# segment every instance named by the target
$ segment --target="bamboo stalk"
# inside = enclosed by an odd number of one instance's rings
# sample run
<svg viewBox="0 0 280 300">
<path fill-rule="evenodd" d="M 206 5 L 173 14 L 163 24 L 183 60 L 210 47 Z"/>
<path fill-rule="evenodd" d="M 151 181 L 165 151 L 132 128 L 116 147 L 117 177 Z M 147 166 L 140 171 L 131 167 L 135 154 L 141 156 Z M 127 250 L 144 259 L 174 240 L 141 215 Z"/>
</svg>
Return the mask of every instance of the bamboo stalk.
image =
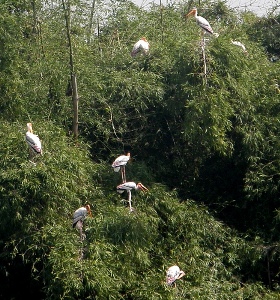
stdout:
<svg viewBox="0 0 280 300">
<path fill-rule="evenodd" d="M 160 0 L 160 17 L 161 31 L 161 41 L 163 44 L 163 11 L 162 0 Z"/>
<path fill-rule="evenodd" d="M 70 31 L 70 4 L 68 0 L 68 5 L 66 9 L 66 7 L 65 0 L 62 0 L 63 10 L 64 8 L 64 14 L 66 25 L 66 29 L 69 48 L 69 63 L 70 73 L 72 88 L 72 98 L 74 115 L 73 118 L 72 129 L 74 138 L 77 139 L 78 135 L 78 99 L 79 101 L 78 94 L 77 81 L 76 76 L 74 72 L 74 67 L 73 52 L 71 36 Z"/>
<path fill-rule="evenodd" d="M 93 25 L 93 18 L 95 6 L 95 0 L 93 0 L 92 3 L 90 14 L 89 28 L 88 35 L 87 43 L 90 44 L 91 40 L 92 29 Z"/>
<path fill-rule="evenodd" d="M 203 63 L 203 77 L 204 79 L 203 82 L 205 86 L 207 83 L 207 67 L 206 60 L 205 45 L 205 40 L 204 35 L 203 35 L 202 40 L 202 47 L 201 45 L 202 49 Z M 204 34 L 205 33 L 201 33 L 203 34 Z"/>
</svg>

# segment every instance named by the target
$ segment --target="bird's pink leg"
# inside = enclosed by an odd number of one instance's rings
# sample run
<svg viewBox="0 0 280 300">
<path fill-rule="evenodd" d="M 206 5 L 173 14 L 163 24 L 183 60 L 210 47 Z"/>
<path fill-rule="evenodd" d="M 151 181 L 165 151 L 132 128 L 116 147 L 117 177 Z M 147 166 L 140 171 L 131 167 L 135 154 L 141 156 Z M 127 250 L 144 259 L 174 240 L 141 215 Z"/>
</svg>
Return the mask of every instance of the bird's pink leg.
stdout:
<svg viewBox="0 0 280 300">
<path fill-rule="evenodd" d="M 32 149 L 31 148 L 30 146 L 29 149 L 29 159 L 32 160 L 33 160 L 34 156 L 34 153 Z"/>
<path fill-rule="evenodd" d="M 133 210 L 131 203 L 131 192 L 132 191 L 128 190 L 128 198 L 130 210 L 131 213 Z"/>
<path fill-rule="evenodd" d="M 124 166 L 121 166 L 121 168 L 122 182 L 125 183 L 126 181 L 125 168 Z"/>
<path fill-rule="evenodd" d="M 85 235 L 83 233 L 83 222 L 80 220 L 79 220 L 76 225 L 76 227 L 79 231 L 80 233 L 80 237 L 81 241 L 83 241 L 85 237 Z"/>
</svg>

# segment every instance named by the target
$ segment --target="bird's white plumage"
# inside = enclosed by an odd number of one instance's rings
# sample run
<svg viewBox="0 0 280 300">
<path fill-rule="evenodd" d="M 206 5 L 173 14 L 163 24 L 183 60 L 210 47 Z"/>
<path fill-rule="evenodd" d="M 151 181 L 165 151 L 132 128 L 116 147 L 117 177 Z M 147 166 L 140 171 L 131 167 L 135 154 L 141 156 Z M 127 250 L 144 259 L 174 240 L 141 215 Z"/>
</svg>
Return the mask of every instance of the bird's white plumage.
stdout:
<svg viewBox="0 0 280 300">
<path fill-rule="evenodd" d="M 134 210 L 131 205 L 131 190 L 133 189 L 138 190 L 138 189 L 144 192 L 149 190 L 141 183 L 140 182 L 136 184 L 135 182 L 125 182 L 117 186 L 117 192 L 122 193 L 125 191 L 128 193 L 128 199 L 130 210 L 130 212 L 134 211 Z"/>
<path fill-rule="evenodd" d="M 139 40 L 139 41 L 134 44 L 131 54 L 132 57 L 134 57 L 139 53 L 146 54 L 144 55 L 148 54 L 150 47 L 150 45 L 148 41 L 144 37 Z"/>
<path fill-rule="evenodd" d="M 123 193 L 124 191 L 128 191 L 133 189 L 137 190 L 138 188 L 137 184 L 134 182 L 126 182 L 117 186 L 117 190 L 119 193 Z"/>
<path fill-rule="evenodd" d="M 184 272 L 180 270 L 180 269 L 177 265 L 173 265 L 175 266 L 172 266 L 167 270 L 166 275 L 166 282 L 169 286 L 170 285 L 176 281 L 180 276 L 180 275 L 184 274 Z"/>
<path fill-rule="evenodd" d="M 130 159 L 130 155 L 122 155 L 118 157 L 117 157 L 113 163 L 112 162 L 112 166 L 115 172 L 118 172 L 119 171 L 121 166 L 125 166 L 129 160 Z"/>
<path fill-rule="evenodd" d="M 243 52 L 247 53 L 247 51 L 245 45 L 238 41 L 235 41 L 231 40 L 231 43 L 234 45 L 238 46 L 242 48 Z"/>
<path fill-rule="evenodd" d="M 198 25 L 207 32 L 211 34 L 215 33 L 214 32 L 210 24 L 209 23 L 204 17 L 200 16 L 197 15 L 197 9 L 195 8 L 191 10 L 187 15 L 187 17 L 191 15 L 194 15 L 194 17 L 196 21 L 197 25 Z"/>
<path fill-rule="evenodd" d="M 208 21 L 204 18 L 200 16 L 197 16 L 196 19 L 197 24 L 201 27 L 206 31 L 209 33 L 213 34 L 213 30 L 211 26 Z"/>
<path fill-rule="evenodd" d="M 32 129 L 32 125 L 31 123 L 27 123 L 27 131 L 25 137 L 27 143 L 32 150 L 38 154 L 41 154 L 42 150 L 42 147 L 41 142 L 38 136 L 34 134 Z"/>
<path fill-rule="evenodd" d="M 137 190 L 148 191 L 148 189 L 141 183 L 140 182 L 136 184 L 135 182 L 127 182 L 123 183 L 117 186 L 117 190 L 119 193 L 123 193 L 125 191 L 129 191 L 133 189 Z"/>
<path fill-rule="evenodd" d="M 72 226 L 75 227 L 76 223 L 79 221 L 84 221 L 87 216 L 89 212 L 87 208 L 85 207 L 81 207 L 79 208 L 74 212 L 73 217 Z"/>
<path fill-rule="evenodd" d="M 32 149 L 33 150 L 37 153 L 40 154 L 42 150 L 41 142 L 38 136 L 29 132 L 26 132 L 26 141 L 28 144 Z"/>
</svg>

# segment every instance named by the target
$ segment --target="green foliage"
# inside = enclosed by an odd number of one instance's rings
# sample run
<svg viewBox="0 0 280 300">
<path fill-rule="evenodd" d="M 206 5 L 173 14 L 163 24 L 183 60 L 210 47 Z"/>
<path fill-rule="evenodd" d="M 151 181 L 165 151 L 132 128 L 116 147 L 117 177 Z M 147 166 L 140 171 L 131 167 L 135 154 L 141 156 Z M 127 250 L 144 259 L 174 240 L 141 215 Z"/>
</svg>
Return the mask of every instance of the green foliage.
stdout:
<svg viewBox="0 0 280 300">
<path fill-rule="evenodd" d="M 67 219 L 71 216 L 75 207 L 80 206 L 86 202 L 90 202 L 94 195 L 100 195 L 100 192 L 92 187 L 92 177 L 94 173 L 87 169 L 88 165 L 85 155 L 72 143 L 67 140 L 63 132 L 50 123 L 45 123 L 43 127 L 34 122 L 34 129 L 40 131 L 39 135 L 43 142 L 43 156 L 37 158 L 35 166 L 28 159 L 27 145 L 24 140 L 25 126 L 19 123 L 9 124 L 1 121 L 1 135 L 3 142 L 1 146 L 1 211 L 2 226 L 1 231 L 1 238 L 5 241 L 2 255 L 6 260 L 10 257 L 22 257 L 23 262 L 27 264 L 33 264 L 32 269 L 36 275 L 37 263 L 40 267 L 43 262 L 39 258 L 42 254 L 42 260 L 49 252 L 47 245 L 39 240 L 44 236 L 42 228 L 49 230 L 59 224 L 59 220 L 62 216 Z M 73 189 L 74 185 L 78 188 Z"/>
<path fill-rule="evenodd" d="M 233 275 L 238 276 L 239 268 L 255 251 L 222 224 L 214 220 L 204 207 L 199 207 L 192 201 L 180 204 L 175 193 L 168 192 L 158 185 L 151 186 L 148 194 L 133 193 L 133 203 L 137 211 L 131 215 L 120 197 L 115 191 L 109 192 L 110 179 L 104 182 L 100 180 L 106 172 L 106 168 L 99 168 L 90 162 L 82 144 L 76 146 L 64 135 L 62 131 L 51 123 L 45 123 L 43 128 L 33 122 L 43 142 L 44 155 L 36 159 L 36 165 L 31 164 L 27 158 L 27 146 L 24 141 L 24 133 L 19 123 L 10 124 L 2 121 L 1 130 L 3 145 L 1 149 L 1 157 L 3 164 L 1 180 L 1 218 L 2 222 L 1 233 L 3 243 L 2 262 L 15 260 L 20 257 L 24 265 L 29 266 L 32 278 L 39 280 L 44 287 L 47 299 L 73 299 L 78 298 L 109 299 L 173 299 L 174 293 L 181 298 L 199 296 L 203 299 L 209 294 L 209 288 L 214 298 L 229 292 L 240 294 L 240 287 Z M 95 217 L 86 219 L 85 226 L 86 238 L 82 243 L 75 229 L 71 228 L 71 216 L 73 211 L 86 202 L 91 203 Z M 180 290 L 167 289 L 164 284 L 166 269 L 173 264 L 178 264 L 186 271 L 185 286 L 180 283 Z M 223 283 L 223 289 L 219 291 L 221 279 Z M 106 199 L 102 190 L 107 191 Z M 11 276 L 15 270 L 10 270 Z"/>
<path fill-rule="evenodd" d="M 250 14 L 237 15 L 223 3 L 202 2 L 198 13 L 208 19 L 219 37 L 205 35 L 205 63 L 203 57 L 200 30 L 193 19 L 184 19 L 192 3 L 183 4 L 153 5 L 146 11 L 127 1 L 104 3 L 98 2 L 92 12 L 92 3 L 71 1 L 71 34 L 73 46 L 75 72 L 78 79 L 80 139 L 74 142 L 66 133 L 71 126 L 72 114 L 71 92 L 67 91 L 69 80 L 69 59 L 63 12 L 59 1 L 46 5 L 45 1 L 19 2 L 4 1 L 0 6 L 1 56 L 1 119 L 0 132 L 2 143 L 0 147 L 1 174 L 0 181 L 1 252 L 0 261 L 1 299 L 19 299 L 29 286 L 35 287 L 29 297 L 40 299 L 278 299 L 279 281 L 278 221 L 279 161 L 279 65 L 268 60 L 264 48 L 277 52 L 277 45 L 269 40 L 277 24 L 268 19 L 258 19 Z M 140 181 L 151 189 L 147 194 L 132 191 L 132 203 L 137 212 L 129 213 L 126 196 L 115 193 L 115 188 L 120 182 L 120 174 L 112 172 L 111 161 L 127 147 L 131 149 L 132 157 L 126 169 L 129 180 Z M 28 150 L 24 138 L 26 123 L 31 120 L 43 144 L 43 156 L 37 156 L 33 165 L 28 159 Z M 94 216 L 85 220 L 85 240 L 81 241 L 78 231 L 70 226 L 73 211 L 85 203 L 91 204 Z M 174 288 L 165 286 L 165 272 L 172 264 L 177 264 L 187 273 Z M 151 44 L 150 55 L 131 58 L 130 52 L 134 43 L 144 35 Z M 11 282 L 18 280 L 18 268 L 26 275 L 18 290 L 13 290 Z M 239 40 L 246 45 L 248 56 L 230 41 Z M 245 238 L 226 224 L 246 233 Z M 262 29 L 272 24 L 272 31 Z M 225 221 L 217 221 L 217 216 Z"/>
<path fill-rule="evenodd" d="M 271 14 L 266 17 L 260 19 L 256 18 L 250 25 L 247 29 L 248 34 L 253 40 L 257 39 L 262 45 L 266 50 L 268 55 L 272 62 L 279 60 L 280 50 L 279 42 L 280 40 L 279 29 L 279 25 L 280 15 Z M 253 34 L 257 31 L 258 33 L 257 35 Z"/>
</svg>

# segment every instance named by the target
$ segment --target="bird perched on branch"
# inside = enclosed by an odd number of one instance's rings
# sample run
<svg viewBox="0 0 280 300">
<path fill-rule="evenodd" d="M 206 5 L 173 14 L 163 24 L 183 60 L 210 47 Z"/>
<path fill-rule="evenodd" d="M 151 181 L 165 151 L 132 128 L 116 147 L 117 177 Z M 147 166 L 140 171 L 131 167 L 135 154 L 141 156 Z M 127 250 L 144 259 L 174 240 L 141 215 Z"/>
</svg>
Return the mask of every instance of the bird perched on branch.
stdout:
<svg viewBox="0 0 280 300">
<path fill-rule="evenodd" d="M 126 180 L 125 167 L 127 163 L 130 159 L 130 152 L 129 152 L 125 155 L 120 155 L 120 156 L 116 158 L 112 164 L 112 166 L 115 172 L 119 172 L 117 171 L 121 170 L 122 181 L 123 183 L 127 181 Z"/>
<path fill-rule="evenodd" d="M 176 280 L 181 278 L 185 275 L 184 271 L 180 270 L 180 268 L 176 265 L 174 265 L 169 268 L 166 273 L 166 284 L 170 286 L 174 283 L 174 285 Z"/>
<path fill-rule="evenodd" d="M 75 227 L 79 230 L 81 239 L 82 241 L 85 237 L 85 234 L 83 234 L 83 223 L 87 216 L 93 217 L 92 216 L 92 214 L 91 209 L 89 204 L 79 208 L 74 212 L 73 216 L 72 227 L 75 228 Z"/>
<path fill-rule="evenodd" d="M 148 191 L 148 189 L 141 183 L 137 183 L 137 184 L 134 182 L 126 182 L 124 183 L 123 183 L 117 186 L 117 192 L 122 193 L 125 191 L 127 191 L 135 189 L 135 190 Z"/>
<path fill-rule="evenodd" d="M 144 37 L 142 37 L 139 41 L 134 44 L 131 54 L 132 57 L 135 57 L 138 53 L 142 53 L 142 54 L 146 55 L 148 54 L 150 49 L 150 45 L 146 38 Z"/>
<path fill-rule="evenodd" d="M 189 16 L 193 15 L 196 21 L 197 25 L 201 27 L 204 31 L 210 34 L 212 34 L 216 36 L 218 36 L 218 34 L 214 32 L 211 26 L 207 20 L 204 17 L 200 16 L 197 15 L 197 8 L 193 8 L 189 13 L 185 15 L 185 17 L 189 17 Z"/>
<path fill-rule="evenodd" d="M 247 56 L 248 54 L 248 53 L 246 49 L 245 45 L 238 41 L 235 41 L 231 40 L 231 43 L 234 45 L 241 47 L 243 51 Z"/>
<path fill-rule="evenodd" d="M 75 228 L 75 227 L 79 229 L 83 227 L 83 222 L 88 215 L 91 217 L 92 217 L 92 214 L 91 209 L 89 204 L 86 205 L 82 207 L 81 207 L 74 212 L 73 216 L 72 227 Z"/>
<path fill-rule="evenodd" d="M 126 182 L 117 186 L 117 192 L 120 193 L 124 193 L 122 192 L 127 191 L 128 195 L 128 200 L 131 213 L 133 210 L 131 203 L 131 190 L 140 190 L 144 192 L 149 190 L 141 183 L 130 182 Z"/>
<path fill-rule="evenodd" d="M 27 123 L 27 131 L 25 137 L 27 143 L 29 147 L 29 154 L 31 160 L 36 154 L 42 154 L 42 147 L 41 142 L 38 136 L 33 133 L 32 123 Z"/>
</svg>

